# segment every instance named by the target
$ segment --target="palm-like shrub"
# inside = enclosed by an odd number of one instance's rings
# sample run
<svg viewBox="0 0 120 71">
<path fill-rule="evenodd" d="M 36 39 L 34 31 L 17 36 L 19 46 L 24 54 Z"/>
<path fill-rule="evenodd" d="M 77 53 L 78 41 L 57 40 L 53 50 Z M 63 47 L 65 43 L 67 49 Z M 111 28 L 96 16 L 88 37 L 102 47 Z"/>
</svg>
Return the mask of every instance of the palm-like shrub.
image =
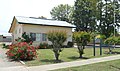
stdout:
<svg viewBox="0 0 120 71">
<path fill-rule="evenodd" d="M 62 51 L 61 47 L 62 47 L 64 42 L 66 41 L 67 37 L 66 32 L 60 31 L 52 31 L 48 33 L 47 32 L 48 38 L 48 40 L 52 42 L 53 48 L 52 47 L 56 60 L 59 60 L 59 56 L 61 51 Z"/>
<path fill-rule="evenodd" d="M 90 42 L 90 34 L 86 32 L 75 32 L 73 36 L 73 38 L 77 45 L 78 51 L 80 56 L 78 57 L 82 58 L 82 56 L 84 53 L 84 49 L 88 42 Z"/>
<path fill-rule="evenodd" d="M 7 54 L 8 57 L 15 60 L 27 60 L 25 59 L 29 60 L 30 58 L 30 60 L 36 57 L 36 51 L 35 47 L 29 45 L 28 43 L 24 42 L 20 42 L 15 44 L 9 45 L 9 49 L 6 54 Z"/>
</svg>

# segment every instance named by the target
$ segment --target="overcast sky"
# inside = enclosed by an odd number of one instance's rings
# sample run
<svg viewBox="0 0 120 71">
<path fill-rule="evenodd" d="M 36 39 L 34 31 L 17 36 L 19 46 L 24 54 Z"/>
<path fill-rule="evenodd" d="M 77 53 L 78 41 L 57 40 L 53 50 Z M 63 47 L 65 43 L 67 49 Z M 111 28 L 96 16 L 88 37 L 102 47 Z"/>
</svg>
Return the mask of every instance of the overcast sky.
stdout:
<svg viewBox="0 0 120 71">
<path fill-rule="evenodd" d="M 8 31 L 12 22 L 13 17 L 16 16 L 22 16 L 31 17 L 35 17 L 44 16 L 48 18 L 51 18 L 50 12 L 52 8 L 60 4 L 65 4 L 74 5 L 74 1 L 76 0 L 0 0 L 0 35 L 3 34 L 7 35 L 5 34 L 9 32 Z"/>
</svg>

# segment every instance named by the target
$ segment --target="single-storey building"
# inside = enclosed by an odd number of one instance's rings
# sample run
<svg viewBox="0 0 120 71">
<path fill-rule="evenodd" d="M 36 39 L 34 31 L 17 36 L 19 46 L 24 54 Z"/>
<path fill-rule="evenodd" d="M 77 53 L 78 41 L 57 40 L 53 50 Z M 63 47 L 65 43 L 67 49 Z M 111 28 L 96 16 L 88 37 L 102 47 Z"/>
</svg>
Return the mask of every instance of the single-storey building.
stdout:
<svg viewBox="0 0 120 71">
<path fill-rule="evenodd" d="M 12 36 L 8 36 L 0 35 L 0 42 L 11 42 L 12 40 Z"/>
<path fill-rule="evenodd" d="M 26 33 L 30 35 L 30 36 L 34 42 L 33 41 L 33 45 L 38 45 L 43 42 L 45 42 L 49 44 L 51 44 L 51 42 L 47 39 L 46 34 L 47 33 L 50 31 L 54 30 L 59 31 L 66 31 L 68 37 L 67 38 L 67 42 L 66 40 L 65 45 L 68 41 L 72 41 L 72 28 L 75 28 L 75 26 L 64 21 L 59 21 L 48 19 L 43 19 L 31 17 L 15 16 L 14 16 L 11 26 L 9 30 L 9 33 L 12 33 L 12 38 L 13 38 L 12 42 L 14 43 L 16 38 L 17 39 L 19 37 L 21 38 L 22 37 L 22 33 L 26 32 Z"/>
</svg>

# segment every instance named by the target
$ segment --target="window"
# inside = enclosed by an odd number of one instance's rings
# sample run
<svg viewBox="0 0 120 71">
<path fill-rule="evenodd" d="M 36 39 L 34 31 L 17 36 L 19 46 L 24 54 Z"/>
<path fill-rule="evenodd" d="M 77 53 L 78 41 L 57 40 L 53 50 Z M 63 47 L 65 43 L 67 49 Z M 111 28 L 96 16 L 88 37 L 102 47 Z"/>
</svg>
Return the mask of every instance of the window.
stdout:
<svg viewBox="0 0 120 71">
<path fill-rule="evenodd" d="M 36 41 L 41 41 L 41 39 L 42 35 L 40 34 L 36 34 Z"/>
<path fill-rule="evenodd" d="M 31 36 L 32 41 L 36 41 L 36 34 L 34 33 L 30 33 L 30 38 Z"/>
<path fill-rule="evenodd" d="M 30 34 L 32 41 L 46 41 L 47 39 L 47 35 L 43 33 L 30 33 Z"/>
<path fill-rule="evenodd" d="M 46 41 L 47 39 L 47 35 L 46 34 L 42 34 L 42 41 Z"/>
</svg>

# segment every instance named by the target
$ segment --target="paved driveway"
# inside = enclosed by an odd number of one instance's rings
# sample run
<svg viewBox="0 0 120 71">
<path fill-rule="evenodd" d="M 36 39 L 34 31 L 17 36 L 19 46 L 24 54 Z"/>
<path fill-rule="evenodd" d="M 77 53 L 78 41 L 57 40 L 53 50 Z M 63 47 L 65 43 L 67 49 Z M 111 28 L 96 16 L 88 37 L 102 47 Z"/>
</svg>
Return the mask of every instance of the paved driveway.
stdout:
<svg viewBox="0 0 120 71">
<path fill-rule="evenodd" d="M 11 61 L 7 58 L 6 54 L 5 54 L 7 50 L 6 49 L 2 49 L 0 45 L 0 68 L 7 67 L 20 66 L 21 66 L 21 63 L 13 61 Z"/>
</svg>

